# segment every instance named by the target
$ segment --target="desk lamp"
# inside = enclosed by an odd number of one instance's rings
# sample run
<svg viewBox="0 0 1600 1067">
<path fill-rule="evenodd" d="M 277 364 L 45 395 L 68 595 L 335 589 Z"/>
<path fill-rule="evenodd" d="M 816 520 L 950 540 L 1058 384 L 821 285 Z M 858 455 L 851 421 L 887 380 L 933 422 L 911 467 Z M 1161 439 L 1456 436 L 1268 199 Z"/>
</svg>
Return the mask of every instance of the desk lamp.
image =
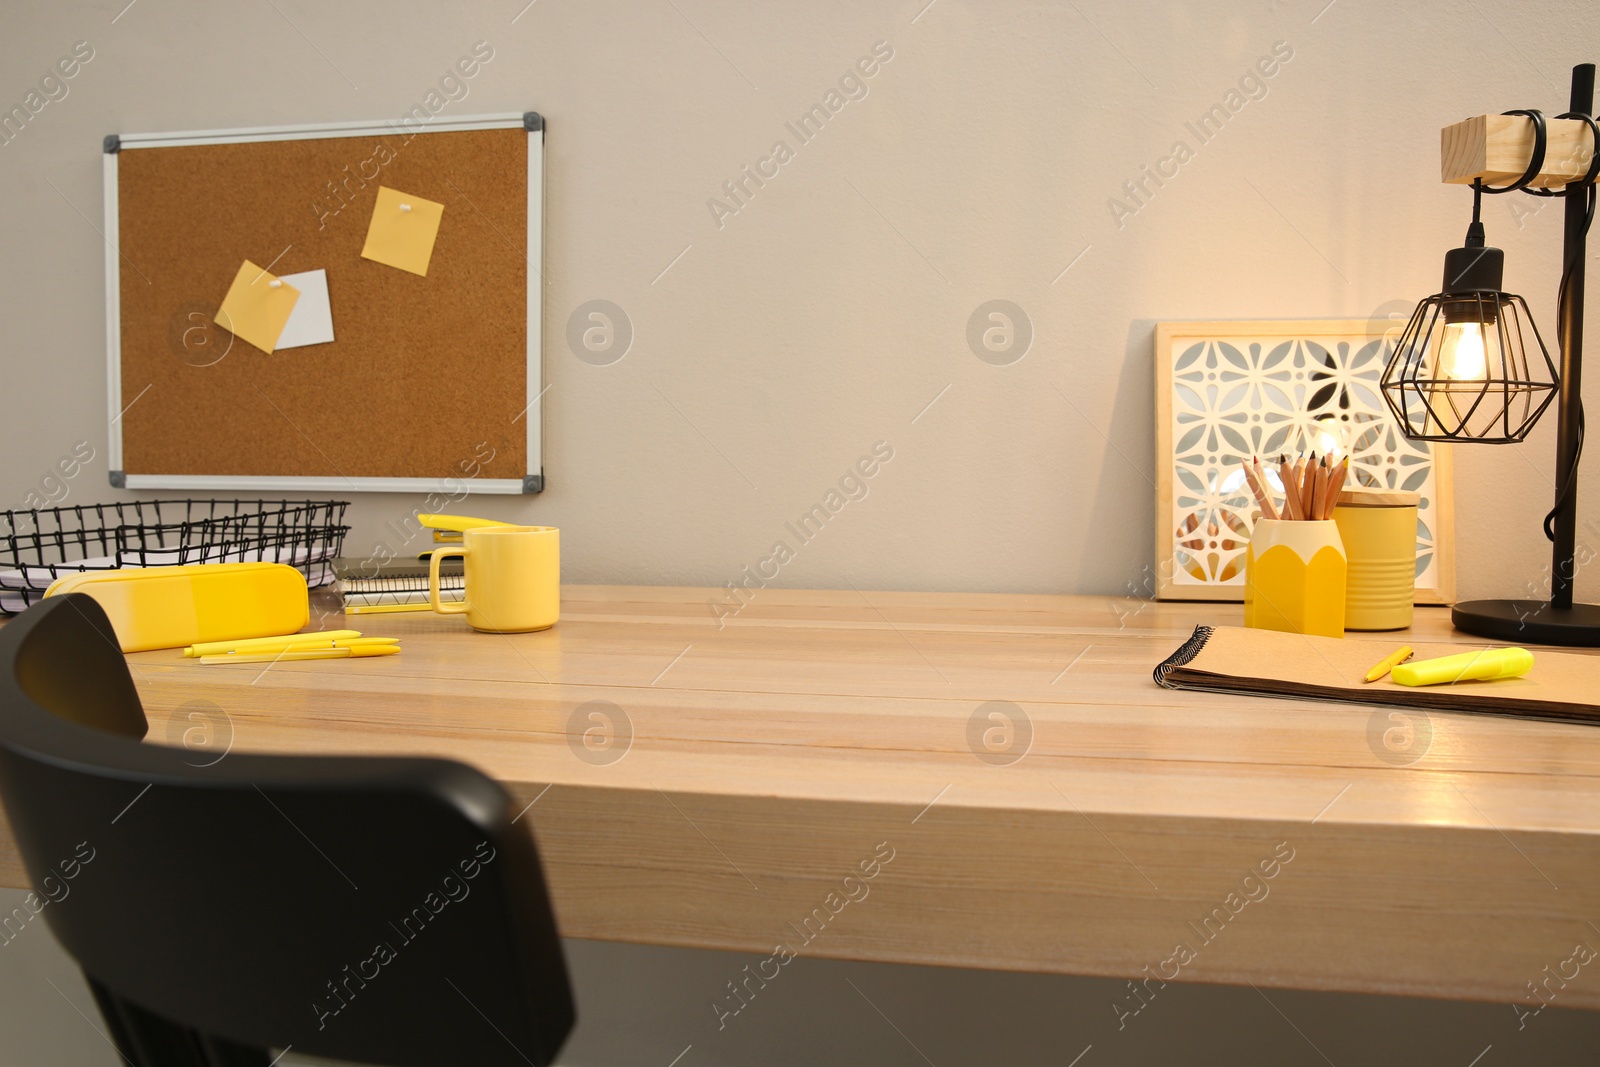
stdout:
<svg viewBox="0 0 1600 1067">
<path fill-rule="evenodd" d="M 1446 252 L 1443 291 L 1420 302 L 1397 344 L 1380 384 L 1387 404 L 1406 436 L 1419 441 L 1520 443 L 1554 400 L 1558 413 L 1555 505 L 1544 519 L 1545 534 L 1553 543 L 1549 600 L 1481 600 L 1457 603 L 1452 610 L 1452 624 L 1465 632 L 1502 640 L 1572 646 L 1600 646 L 1600 606 L 1574 603 L 1577 469 L 1584 441 L 1581 371 L 1586 235 L 1595 210 L 1595 179 L 1600 170 L 1600 129 L 1592 117 L 1596 66 L 1586 63 L 1573 68 L 1569 110 L 1549 123 L 1536 109 L 1505 112 L 1526 122 L 1507 122 L 1485 115 L 1444 130 L 1445 180 L 1472 180 L 1474 214 L 1463 246 Z M 1486 245 L 1480 214 L 1482 195 L 1516 192 L 1563 198 L 1565 206 L 1564 265 L 1558 292 L 1560 375 L 1521 297 L 1502 292 L 1504 252 Z M 1495 189 L 1484 181 L 1495 172 L 1496 155 L 1530 160 L 1519 179 Z M 1545 164 L 1552 139 L 1564 147 L 1555 163 Z M 1471 161 L 1466 174 L 1450 171 L 1464 157 Z M 1531 146 L 1524 146 L 1531 125 Z"/>
</svg>

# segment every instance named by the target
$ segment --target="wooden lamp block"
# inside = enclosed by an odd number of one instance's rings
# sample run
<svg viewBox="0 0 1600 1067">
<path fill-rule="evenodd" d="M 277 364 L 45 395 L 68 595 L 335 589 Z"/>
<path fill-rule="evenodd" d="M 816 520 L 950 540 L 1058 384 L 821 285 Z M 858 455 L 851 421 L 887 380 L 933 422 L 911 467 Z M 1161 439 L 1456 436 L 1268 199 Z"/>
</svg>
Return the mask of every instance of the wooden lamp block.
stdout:
<svg viewBox="0 0 1600 1067">
<path fill-rule="evenodd" d="M 1533 120 L 1523 115 L 1480 115 L 1441 129 L 1441 176 L 1444 183 L 1469 184 L 1480 178 L 1490 185 L 1507 185 L 1520 178 L 1531 161 L 1534 141 Z M 1544 164 L 1529 186 L 1541 188 L 1559 187 L 1585 177 L 1595 151 L 1588 125 L 1579 119 L 1546 118 L 1547 142 Z"/>
</svg>

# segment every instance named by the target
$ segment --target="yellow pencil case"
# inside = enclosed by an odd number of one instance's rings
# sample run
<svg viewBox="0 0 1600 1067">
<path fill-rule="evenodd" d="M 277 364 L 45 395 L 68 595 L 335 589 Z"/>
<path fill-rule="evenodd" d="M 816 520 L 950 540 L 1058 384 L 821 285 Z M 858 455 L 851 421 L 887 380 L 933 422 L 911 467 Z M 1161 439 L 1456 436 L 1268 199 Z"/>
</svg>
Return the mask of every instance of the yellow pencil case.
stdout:
<svg viewBox="0 0 1600 1067">
<path fill-rule="evenodd" d="M 307 583 L 299 570 L 285 564 L 246 562 L 81 572 L 61 577 L 48 587 L 45 597 L 81 592 L 94 598 L 108 614 L 123 652 L 182 647 L 200 642 L 286 635 L 300 630 L 310 621 Z"/>
</svg>

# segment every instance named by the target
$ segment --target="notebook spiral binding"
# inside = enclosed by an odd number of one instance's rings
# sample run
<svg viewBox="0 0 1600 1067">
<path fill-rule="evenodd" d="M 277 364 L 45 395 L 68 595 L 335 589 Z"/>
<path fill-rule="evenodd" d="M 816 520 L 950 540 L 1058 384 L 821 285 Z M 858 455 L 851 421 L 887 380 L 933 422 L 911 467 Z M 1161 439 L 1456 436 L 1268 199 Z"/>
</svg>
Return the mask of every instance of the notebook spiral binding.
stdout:
<svg viewBox="0 0 1600 1067">
<path fill-rule="evenodd" d="M 1170 656 L 1155 668 L 1153 672 L 1154 681 L 1165 688 L 1178 688 L 1169 684 L 1166 677 L 1171 670 L 1188 664 L 1199 654 L 1215 631 L 1215 627 L 1206 625 L 1197 625 L 1192 635 Z"/>
</svg>

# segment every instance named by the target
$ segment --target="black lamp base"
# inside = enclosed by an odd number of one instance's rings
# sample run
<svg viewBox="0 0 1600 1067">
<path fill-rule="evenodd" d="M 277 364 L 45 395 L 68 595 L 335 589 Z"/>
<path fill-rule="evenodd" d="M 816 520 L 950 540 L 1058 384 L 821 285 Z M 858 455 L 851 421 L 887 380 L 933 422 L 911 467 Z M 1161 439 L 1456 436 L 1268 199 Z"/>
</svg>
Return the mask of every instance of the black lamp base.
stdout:
<svg viewBox="0 0 1600 1067">
<path fill-rule="evenodd" d="M 1573 647 L 1600 647 L 1600 605 L 1575 604 L 1569 608 L 1558 609 L 1543 601 L 1479 600 L 1457 603 L 1452 609 L 1452 623 L 1458 629 L 1468 633 L 1499 640 Z"/>
</svg>

